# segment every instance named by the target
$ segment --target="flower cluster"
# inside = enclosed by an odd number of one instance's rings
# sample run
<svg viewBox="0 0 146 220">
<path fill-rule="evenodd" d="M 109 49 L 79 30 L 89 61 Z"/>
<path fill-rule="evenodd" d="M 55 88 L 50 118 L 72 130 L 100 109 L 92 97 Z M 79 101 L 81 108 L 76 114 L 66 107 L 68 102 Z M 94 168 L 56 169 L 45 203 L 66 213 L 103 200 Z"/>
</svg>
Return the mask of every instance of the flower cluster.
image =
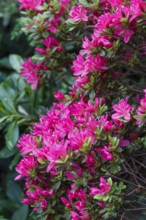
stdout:
<svg viewBox="0 0 146 220">
<path fill-rule="evenodd" d="M 47 216 L 50 219 L 59 215 L 64 219 L 80 220 L 101 219 L 107 219 L 112 216 L 116 216 L 120 205 L 124 204 L 123 198 L 120 195 L 127 185 L 124 185 L 120 175 L 127 170 L 124 163 L 127 153 L 139 150 L 137 147 L 139 140 L 138 135 L 145 126 L 146 112 L 146 96 L 137 98 L 136 90 L 131 94 L 126 80 L 130 74 L 128 70 L 138 64 L 137 60 L 144 56 L 143 52 L 144 42 L 139 50 L 139 44 L 135 41 L 140 37 L 145 36 L 145 20 L 146 4 L 143 0 L 120 1 L 111 0 L 103 1 L 102 0 L 89 3 L 85 1 L 76 2 L 72 4 L 68 1 L 59 1 L 59 5 L 53 5 L 53 1 L 46 2 L 38 1 L 40 8 L 40 16 L 45 14 L 48 9 L 49 19 L 42 19 L 42 23 L 38 20 L 38 26 L 45 33 L 50 33 L 41 42 L 43 47 L 37 47 L 36 50 L 40 55 L 35 63 L 32 63 L 30 59 L 23 64 L 21 75 L 26 76 L 28 82 L 32 82 L 35 89 L 39 80 L 38 75 L 41 79 L 43 73 L 36 74 L 37 72 L 57 69 L 63 67 L 62 60 L 67 60 L 65 45 L 59 35 L 59 29 L 62 25 L 62 20 L 67 22 L 63 30 L 66 34 L 66 38 L 70 37 L 70 31 L 81 26 L 81 31 L 79 35 L 83 42 L 73 63 L 71 69 L 76 77 L 76 84 L 72 86 L 72 90 L 67 95 L 63 95 L 61 91 L 55 93 L 55 97 L 61 102 L 54 103 L 52 109 L 48 111 L 47 116 L 40 116 L 40 123 L 35 123 L 30 134 L 24 134 L 19 140 L 18 147 L 23 157 L 15 169 L 19 174 L 16 179 L 25 178 L 25 187 L 27 198 L 23 199 L 23 203 L 31 205 L 35 211 Z M 23 6 L 26 1 L 23 1 L 21 8 L 35 10 L 37 8 Z M 27 29 L 33 29 L 33 23 Z M 65 9 L 70 8 L 69 12 Z M 116 178 L 118 175 L 118 182 Z"/>
<path fill-rule="evenodd" d="M 54 74 L 53 73 L 58 70 L 58 75 L 62 77 L 62 72 L 61 70 L 63 63 L 66 69 L 68 69 L 71 64 L 72 56 L 69 52 L 70 49 L 66 48 L 66 45 L 70 39 L 66 38 L 65 33 L 63 33 L 63 29 L 65 25 L 65 22 L 70 1 L 68 0 L 52 1 L 46 2 L 43 0 L 20 0 L 21 5 L 20 8 L 24 10 L 23 12 L 26 16 L 21 20 L 24 25 L 23 31 L 28 34 L 30 38 L 35 49 L 35 55 L 30 58 L 23 63 L 21 70 L 20 75 L 25 77 L 26 81 L 31 84 L 33 89 L 36 89 L 40 83 L 44 82 L 44 78 L 47 82 L 48 75 Z M 68 64 L 65 66 L 66 62 L 66 59 L 68 59 Z M 75 44 L 72 48 L 76 47 L 76 42 Z M 56 77 L 56 72 L 54 77 Z"/>
</svg>

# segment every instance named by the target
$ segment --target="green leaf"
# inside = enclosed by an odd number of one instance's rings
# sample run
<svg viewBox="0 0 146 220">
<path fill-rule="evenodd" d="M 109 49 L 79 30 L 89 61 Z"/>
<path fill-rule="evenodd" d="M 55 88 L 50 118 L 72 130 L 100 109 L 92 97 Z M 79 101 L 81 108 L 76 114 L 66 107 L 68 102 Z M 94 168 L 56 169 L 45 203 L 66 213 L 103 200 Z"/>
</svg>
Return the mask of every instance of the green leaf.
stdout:
<svg viewBox="0 0 146 220">
<path fill-rule="evenodd" d="M 19 149 L 15 148 L 11 149 L 11 150 L 6 147 L 4 148 L 0 151 L 0 159 L 8 158 L 14 155 L 18 150 Z"/>
<path fill-rule="evenodd" d="M 0 123 L 4 122 L 8 117 L 9 119 L 9 116 L 4 116 L 0 118 Z"/>
<path fill-rule="evenodd" d="M 113 137 L 109 135 L 108 138 L 112 146 L 116 148 L 119 144 L 119 139 L 117 137 Z"/>
<path fill-rule="evenodd" d="M 13 69 L 17 71 L 15 72 L 18 72 L 19 73 L 21 69 L 22 62 L 24 61 L 22 59 L 19 55 L 13 54 L 9 56 L 9 61 Z"/>
<path fill-rule="evenodd" d="M 125 186 L 123 182 L 120 182 L 119 187 L 121 190 L 125 189 L 126 188 L 126 184 Z"/>
<path fill-rule="evenodd" d="M 91 90 L 90 94 L 89 92 L 89 97 L 92 101 L 95 97 L 95 95 L 96 95 L 94 90 Z"/>
<path fill-rule="evenodd" d="M 28 215 L 29 209 L 27 205 L 24 205 L 21 207 L 16 211 L 14 213 L 11 219 L 12 220 L 27 220 L 28 219 Z"/>
<path fill-rule="evenodd" d="M 98 194 L 99 195 L 95 195 L 94 198 L 95 199 L 99 200 L 103 200 L 104 195 Z"/>
<path fill-rule="evenodd" d="M 11 66 L 7 57 L 3 57 L 5 58 L 0 59 L 0 67 L 7 68 L 7 69 L 11 69 Z"/>
<path fill-rule="evenodd" d="M 100 195 L 96 195 L 95 194 L 94 199 L 105 201 L 107 201 L 109 199 L 109 195 L 108 194 L 106 195 L 107 194 L 103 195 L 99 194 Z"/>
<path fill-rule="evenodd" d="M 19 135 L 19 128 L 17 122 L 13 122 L 8 126 L 6 136 L 5 134 L 6 145 L 10 150 L 14 147 L 17 142 Z"/>
<path fill-rule="evenodd" d="M 8 98 L 6 98 L 2 100 L 3 105 L 8 112 L 12 113 L 16 113 L 16 110 L 13 102 L 12 99 Z"/>
<path fill-rule="evenodd" d="M 113 184 L 113 182 L 111 178 L 108 178 L 107 181 L 110 185 L 111 187 Z"/>
<path fill-rule="evenodd" d="M 90 4 L 85 0 L 79 0 L 79 2 L 83 5 L 87 7 L 90 7 L 92 5 Z"/>
<path fill-rule="evenodd" d="M 6 190 L 6 194 L 10 200 L 14 202 L 16 204 L 21 204 L 21 201 L 23 197 L 23 192 L 18 184 L 13 181 L 15 180 L 9 180 L 7 181 Z"/>
<path fill-rule="evenodd" d="M 0 210 L 6 209 L 7 210 L 13 209 L 16 208 L 16 204 L 15 204 L 11 201 L 7 199 L 8 200 L 4 199 L 0 199 Z"/>
<path fill-rule="evenodd" d="M 0 86 L 0 100 L 3 100 L 5 98 L 14 98 L 16 94 L 15 90 L 10 87 L 11 86 L 6 83 L 1 83 Z"/>
<path fill-rule="evenodd" d="M 18 162 L 20 158 L 20 153 L 17 153 L 11 163 L 9 167 L 9 168 L 11 171 Z"/>
</svg>

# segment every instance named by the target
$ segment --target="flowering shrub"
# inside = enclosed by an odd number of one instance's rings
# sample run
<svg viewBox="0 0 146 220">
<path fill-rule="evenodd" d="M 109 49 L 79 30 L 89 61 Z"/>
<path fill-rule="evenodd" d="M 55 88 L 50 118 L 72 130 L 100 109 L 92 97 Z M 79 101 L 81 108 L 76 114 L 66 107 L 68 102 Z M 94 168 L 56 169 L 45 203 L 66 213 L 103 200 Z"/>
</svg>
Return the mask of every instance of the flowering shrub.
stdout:
<svg viewBox="0 0 146 220">
<path fill-rule="evenodd" d="M 145 22 L 146 2 L 141 0 L 122 1 L 106 0 L 101 1 L 93 0 L 89 2 L 85 0 L 75 1 L 29 1 L 23 0 L 21 6 L 30 17 L 24 19 L 27 31 L 34 37 L 34 41 L 38 42 L 42 45 L 36 48 L 38 55 L 27 61 L 22 65 L 21 75 L 26 76 L 26 80 L 33 84 L 33 90 L 41 80 L 47 80 L 48 71 L 57 74 L 60 69 L 72 70 L 76 80 L 70 92 L 65 95 L 60 91 L 54 94 L 60 102 L 54 103 L 52 109 L 48 111 L 47 116 L 40 116 L 40 122 L 34 124 L 30 134 L 24 134 L 19 140 L 18 147 L 23 157 L 15 169 L 19 174 L 15 180 L 25 179 L 26 198 L 23 199 L 23 203 L 31 205 L 34 211 L 49 220 L 54 219 L 91 220 L 115 218 L 123 220 L 126 213 L 135 209 L 127 209 L 126 205 L 130 205 L 136 193 L 142 193 L 146 186 L 145 176 L 141 173 L 142 167 L 146 168 L 142 162 L 146 144 L 146 138 L 140 135 L 145 133 L 146 110 L 146 91 L 143 84 L 138 92 L 136 81 L 130 86 L 130 78 L 134 73 L 138 74 L 141 69 L 143 74 L 143 62 L 145 58 L 145 44 L 146 27 Z M 81 41 L 83 37 L 82 47 L 76 41 L 73 45 L 74 50 L 79 48 L 75 60 L 66 46 L 68 38 L 72 42 L 77 40 Z"/>
</svg>

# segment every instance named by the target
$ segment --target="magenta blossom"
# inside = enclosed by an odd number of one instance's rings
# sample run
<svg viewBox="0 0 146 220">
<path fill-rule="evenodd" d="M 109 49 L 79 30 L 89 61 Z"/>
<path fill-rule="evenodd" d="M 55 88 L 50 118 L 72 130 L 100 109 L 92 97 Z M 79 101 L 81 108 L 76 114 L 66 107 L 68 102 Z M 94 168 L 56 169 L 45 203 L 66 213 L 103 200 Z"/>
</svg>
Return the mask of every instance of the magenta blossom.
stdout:
<svg viewBox="0 0 146 220">
<path fill-rule="evenodd" d="M 64 96 L 62 92 L 60 91 L 54 93 L 54 98 L 58 100 L 64 100 L 65 97 Z"/>
<path fill-rule="evenodd" d="M 146 90 L 144 90 L 145 94 L 145 97 L 140 100 L 140 105 L 137 110 L 136 113 L 137 114 L 136 117 L 137 119 L 138 117 L 137 124 L 141 124 L 144 120 L 145 117 L 146 119 Z"/>
<path fill-rule="evenodd" d="M 38 146 L 37 140 L 36 142 L 32 136 L 28 134 L 24 134 L 22 138 L 19 139 L 19 144 L 17 144 L 17 146 L 23 155 L 24 154 L 28 154 L 33 152 L 35 155 L 35 153 L 37 150 L 37 144 Z"/>
<path fill-rule="evenodd" d="M 88 21 L 87 12 L 87 10 L 83 8 L 77 6 L 73 6 L 69 14 L 72 20 L 75 22 L 82 20 L 83 21 Z"/>
<path fill-rule="evenodd" d="M 115 29 L 114 34 L 116 35 L 124 38 L 124 42 L 127 43 L 128 43 L 131 37 L 134 33 L 134 31 L 127 28 L 121 27 L 119 27 Z"/>
<path fill-rule="evenodd" d="M 59 44 L 56 38 L 52 37 L 48 37 L 44 39 L 43 40 L 42 42 L 46 48 L 45 49 L 41 48 L 36 48 L 36 51 L 39 53 L 43 54 L 47 54 L 48 51 L 53 48 L 56 48 L 58 52 L 61 52 L 62 50 L 62 48 Z"/>
<path fill-rule="evenodd" d="M 121 99 L 120 102 L 117 104 L 113 105 L 113 109 L 117 112 L 116 113 L 112 115 L 112 119 L 115 119 L 113 120 L 123 118 L 127 121 L 129 121 L 131 117 L 130 114 L 131 109 L 132 111 L 132 107 L 126 102 L 128 102 L 128 98 L 125 99 L 127 100 Z"/>
<path fill-rule="evenodd" d="M 109 0 L 110 4 L 115 7 L 121 6 L 121 4 L 125 2 L 125 0 Z"/>
<path fill-rule="evenodd" d="M 101 152 L 101 155 L 102 159 L 107 160 L 112 160 L 113 159 L 113 155 L 109 152 L 109 150 L 107 146 L 102 147 L 104 148 L 98 148 L 97 147 L 96 152 Z"/>
<path fill-rule="evenodd" d="M 40 9 L 40 7 L 44 1 L 45 0 L 18 0 L 21 4 L 20 8 L 23 9 L 28 10 L 32 9 L 30 10 L 35 10 L 39 11 Z"/>
<path fill-rule="evenodd" d="M 29 156 L 24 158 L 23 158 L 18 165 L 17 164 L 16 171 L 20 174 L 14 179 L 17 180 L 18 180 L 24 177 L 28 177 L 33 170 L 33 168 L 35 168 L 38 163 L 37 160 L 36 162 L 33 156 Z"/>
<path fill-rule="evenodd" d="M 83 76 L 87 74 L 87 72 L 84 67 L 85 65 L 84 64 L 85 60 L 84 62 L 84 58 L 80 53 L 77 57 L 77 59 L 73 61 L 73 66 L 71 68 L 74 72 L 75 77 L 77 75 L 82 75 Z"/>
<path fill-rule="evenodd" d="M 106 180 L 102 177 L 100 177 L 100 181 L 99 188 L 93 187 L 90 188 L 90 195 L 94 195 L 92 196 L 100 194 L 103 195 L 109 192 L 110 192 L 111 188 L 110 184 L 106 182 Z"/>
<path fill-rule="evenodd" d="M 23 61 L 22 68 L 20 74 L 20 75 L 25 77 L 27 82 L 32 84 L 32 89 L 34 89 L 34 91 L 37 87 L 39 81 L 40 75 L 40 70 L 42 69 L 42 65 L 41 64 L 33 63 L 30 58 L 29 59 L 24 62 Z"/>
</svg>

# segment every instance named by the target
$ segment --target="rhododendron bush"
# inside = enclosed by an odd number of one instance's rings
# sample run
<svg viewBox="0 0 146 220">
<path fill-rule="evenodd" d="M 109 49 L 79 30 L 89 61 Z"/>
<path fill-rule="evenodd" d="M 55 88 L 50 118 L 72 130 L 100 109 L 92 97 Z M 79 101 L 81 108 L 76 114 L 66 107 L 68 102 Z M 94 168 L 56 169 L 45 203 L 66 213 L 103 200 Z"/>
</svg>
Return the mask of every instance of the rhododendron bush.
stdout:
<svg viewBox="0 0 146 220">
<path fill-rule="evenodd" d="M 146 167 L 145 163 L 146 147 L 145 127 L 146 117 L 146 91 L 145 64 L 146 44 L 145 40 L 146 32 L 146 2 L 141 0 L 133 0 L 129 1 L 123 0 L 94 0 L 90 1 L 82 0 L 76 1 L 58 0 L 19 0 L 21 9 L 25 15 L 23 19 L 24 30 L 28 35 L 36 51 L 34 56 L 23 62 L 20 75 L 25 77 L 27 82 L 31 83 L 34 90 L 44 83 L 49 83 L 50 75 L 56 79 L 72 73 L 76 79 L 68 93 L 64 94 L 63 90 L 55 93 L 55 97 L 58 101 L 54 103 L 52 109 L 44 116 L 40 116 L 40 121 L 34 124 L 29 134 L 23 134 L 17 146 L 21 153 L 22 159 L 16 167 L 18 174 L 16 181 L 24 177 L 26 196 L 22 202 L 31 206 L 35 212 L 49 220 L 54 219 L 90 220 L 105 219 L 128 219 L 129 212 L 145 210 L 144 196 L 146 185 L 146 179 L 143 171 Z"/>
</svg>

